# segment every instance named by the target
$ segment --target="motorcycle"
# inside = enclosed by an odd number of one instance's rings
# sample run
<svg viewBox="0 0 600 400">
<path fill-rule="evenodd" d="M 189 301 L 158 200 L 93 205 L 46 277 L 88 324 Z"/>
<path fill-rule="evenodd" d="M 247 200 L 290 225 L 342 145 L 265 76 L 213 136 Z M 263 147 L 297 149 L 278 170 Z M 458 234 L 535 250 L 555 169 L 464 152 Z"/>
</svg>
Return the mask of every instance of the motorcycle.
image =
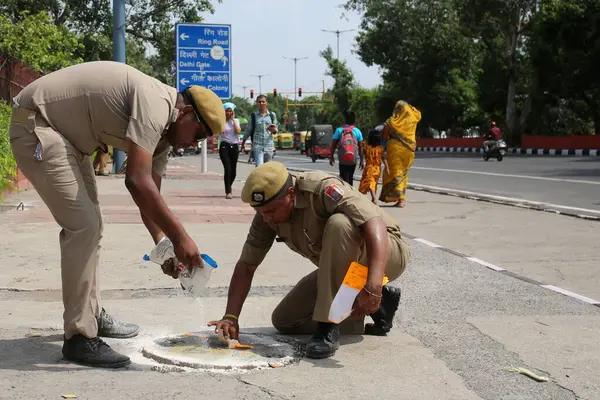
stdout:
<svg viewBox="0 0 600 400">
<path fill-rule="evenodd" d="M 486 162 L 491 158 L 496 158 L 499 162 L 503 160 L 508 148 L 506 142 L 502 139 L 497 141 L 486 150 L 484 145 L 483 152 L 483 157 Z"/>
</svg>

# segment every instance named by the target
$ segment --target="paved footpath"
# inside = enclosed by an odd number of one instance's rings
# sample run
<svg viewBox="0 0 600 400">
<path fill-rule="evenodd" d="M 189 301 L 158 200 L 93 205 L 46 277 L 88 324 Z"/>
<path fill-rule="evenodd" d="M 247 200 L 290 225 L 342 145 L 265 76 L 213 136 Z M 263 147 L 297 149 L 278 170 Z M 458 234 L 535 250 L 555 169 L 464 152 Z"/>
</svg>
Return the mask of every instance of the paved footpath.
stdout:
<svg viewBox="0 0 600 400">
<path fill-rule="evenodd" d="M 562 295 L 435 248 L 422 241 L 408 240 L 413 252 L 413 263 L 397 283 L 403 290 L 403 301 L 391 335 L 385 338 L 350 336 L 343 338 L 343 346 L 332 360 L 302 360 L 291 366 L 256 371 L 219 373 L 195 370 L 173 371 L 141 356 L 141 349 L 157 338 L 184 332 L 207 330 L 205 322 L 222 316 L 230 277 L 254 212 L 238 200 L 241 186 L 251 167 L 240 164 L 233 200 L 225 200 L 219 160 L 209 159 L 210 174 L 200 174 L 194 164 L 198 158 L 188 157 L 171 161 L 163 188 L 165 199 L 200 246 L 220 263 L 210 282 L 206 296 L 196 303 L 182 294 L 177 282 L 163 275 L 157 266 L 142 261 L 143 254 L 151 250 L 152 242 L 120 177 L 98 178 L 101 205 L 106 223 L 103 240 L 101 276 L 103 306 L 116 317 L 141 324 L 141 335 L 135 339 L 108 342 L 133 358 L 132 367 L 117 371 L 97 370 L 76 366 L 61 359 L 62 336 L 58 228 L 34 191 L 22 192 L 7 199 L 8 204 L 24 204 L 25 210 L 0 212 L 0 320 L 0 399 L 60 399 L 63 394 L 75 394 L 80 399 L 187 399 L 210 398 L 255 399 L 476 399 L 600 399 L 600 308 Z M 256 274 L 254 287 L 241 317 L 242 332 L 274 333 L 270 325 L 270 314 L 275 305 L 298 280 L 313 269 L 310 264 L 277 243 Z M 550 378 L 550 382 L 538 383 L 525 376 L 503 370 L 509 366 L 524 367 Z M 435 218 L 425 202 L 411 202 L 411 220 Z M 406 220 L 406 209 L 389 211 L 401 221 Z"/>
</svg>

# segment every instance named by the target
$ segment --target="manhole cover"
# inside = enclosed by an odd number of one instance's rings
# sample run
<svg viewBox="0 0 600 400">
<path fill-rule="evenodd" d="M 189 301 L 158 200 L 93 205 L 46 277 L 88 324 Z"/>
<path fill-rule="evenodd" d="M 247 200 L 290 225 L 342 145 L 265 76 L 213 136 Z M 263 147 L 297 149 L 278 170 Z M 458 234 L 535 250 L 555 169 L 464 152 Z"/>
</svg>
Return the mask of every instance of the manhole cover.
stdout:
<svg viewBox="0 0 600 400">
<path fill-rule="evenodd" d="M 181 335 L 162 338 L 156 340 L 150 345 L 142 348 L 142 354 L 146 357 L 163 364 L 199 369 L 217 370 L 256 369 L 282 367 L 299 361 L 302 356 L 304 346 L 292 340 L 287 340 L 276 336 L 254 333 L 240 334 L 239 340 L 241 344 L 253 346 L 252 348 L 243 350 L 229 349 L 220 342 L 213 330 L 206 332 L 192 332 Z"/>
</svg>

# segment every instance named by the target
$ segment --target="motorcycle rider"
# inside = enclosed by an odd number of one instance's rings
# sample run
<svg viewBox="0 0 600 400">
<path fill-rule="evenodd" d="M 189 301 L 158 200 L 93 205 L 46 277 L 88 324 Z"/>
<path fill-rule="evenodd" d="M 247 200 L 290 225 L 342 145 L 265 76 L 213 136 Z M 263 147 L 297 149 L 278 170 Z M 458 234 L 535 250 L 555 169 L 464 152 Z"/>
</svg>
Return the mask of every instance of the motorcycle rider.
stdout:
<svg viewBox="0 0 600 400">
<path fill-rule="evenodd" d="M 485 137 L 485 140 L 483 144 L 485 153 L 486 152 L 488 152 L 491 147 L 501 140 L 502 137 L 500 128 L 498 128 L 496 122 L 492 121 L 491 125 L 492 125 L 491 129 L 490 129 Z"/>
</svg>

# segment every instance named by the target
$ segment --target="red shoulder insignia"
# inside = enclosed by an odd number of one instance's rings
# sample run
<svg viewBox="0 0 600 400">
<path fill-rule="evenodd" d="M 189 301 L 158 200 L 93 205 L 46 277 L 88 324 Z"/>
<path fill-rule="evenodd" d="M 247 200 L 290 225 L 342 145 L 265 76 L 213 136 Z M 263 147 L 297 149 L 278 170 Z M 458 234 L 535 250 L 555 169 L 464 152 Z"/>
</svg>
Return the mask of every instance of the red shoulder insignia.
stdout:
<svg viewBox="0 0 600 400">
<path fill-rule="evenodd" d="M 344 190 L 339 186 L 335 184 L 331 184 L 326 188 L 325 193 L 328 197 L 329 197 L 335 202 L 337 202 L 342 199 L 342 198 L 344 194 Z"/>
</svg>

